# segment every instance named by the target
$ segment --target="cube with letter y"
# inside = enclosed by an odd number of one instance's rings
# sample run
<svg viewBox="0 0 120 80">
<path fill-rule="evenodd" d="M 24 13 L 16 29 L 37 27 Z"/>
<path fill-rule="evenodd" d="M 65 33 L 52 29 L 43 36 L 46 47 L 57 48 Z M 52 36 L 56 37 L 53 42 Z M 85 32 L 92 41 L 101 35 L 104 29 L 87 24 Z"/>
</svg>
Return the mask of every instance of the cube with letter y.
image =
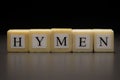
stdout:
<svg viewBox="0 0 120 80">
<path fill-rule="evenodd" d="M 73 29 L 73 52 L 93 52 L 93 31 L 90 29 Z"/>
<path fill-rule="evenodd" d="M 114 52 L 114 31 L 111 29 L 94 29 L 94 52 Z"/>
<path fill-rule="evenodd" d="M 7 35 L 7 46 L 8 52 L 28 52 L 28 44 L 29 36 L 28 38 L 29 30 L 24 30 L 20 29 L 18 30 L 8 30 Z"/>
<path fill-rule="evenodd" d="M 60 28 L 60 29 L 55 28 L 57 29 L 53 28 L 52 30 L 51 41 L 51 47 L 52 45 L 51 49 L 52 47 L 52 52 L 71 52 L 72 50 L 72 29 L 67 28 L 69 29 L 64 29 Z"/>
<path fill-rule="evenodd" d="M 32 52 L 50 52 L 51 51 L 50 44 L 51 30 L 49 29 L 32 29 L 30 30 L 29 39 L 29 51 Z"/>
</svg>

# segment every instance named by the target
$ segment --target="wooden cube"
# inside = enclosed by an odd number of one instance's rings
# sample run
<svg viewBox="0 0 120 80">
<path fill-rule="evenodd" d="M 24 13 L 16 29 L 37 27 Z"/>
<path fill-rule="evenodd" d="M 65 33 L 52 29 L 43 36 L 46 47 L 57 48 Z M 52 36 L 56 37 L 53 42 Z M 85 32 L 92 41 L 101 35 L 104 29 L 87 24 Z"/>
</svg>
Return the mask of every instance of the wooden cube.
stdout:
<svg viewBox="0 0 120 80">
<path fill-rule="evenodd" d="M 73 29 L 73 33 L 72 31 L 73 35 L 73 47 L 72 51 L 75 52 L 93 52 L 93 34 L 92 30 L 88 29 Z"/>
<path fill-rule="evenodd" d="M 114 31 L 111 29 L 94 29 L 94 52 L 114 52 Z"/>
<path fill-rule="evenodd" d="M 52 53 L 53 52 L 71 52 L 72 50 L 72 29 L 56 29 L 58 28 L 54 29 L 56 28 L 52 29 L 51 42 Z"/>
<path fill-rule="evenodd" d="M 30 30 L 29 39 L 29 51 L 32 52 L 50 52 L 51 48 L 50 47 L 50 41 L 51 43 L 50 39 L 51 35 L 51 30 L 49 29 L 32 29 Z"/>
<path fill-rule="evenodd" d="M 20 30 L 8 30 L 7 35 L 7 48 L 8 52 L 28 52 L 28 43 L 29 39 L 28 34 L 29 34 L 29 30 L 24 30 L 20 29 L 22 30 L 18 29 Z"/>
</svg>

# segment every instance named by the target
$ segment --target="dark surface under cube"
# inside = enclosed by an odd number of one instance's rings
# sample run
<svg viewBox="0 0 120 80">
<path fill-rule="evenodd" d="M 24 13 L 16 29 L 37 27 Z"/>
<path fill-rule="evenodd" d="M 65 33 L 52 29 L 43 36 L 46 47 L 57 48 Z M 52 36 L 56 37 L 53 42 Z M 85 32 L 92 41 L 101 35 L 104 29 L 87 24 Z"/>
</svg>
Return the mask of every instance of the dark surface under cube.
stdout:
<svg viewBox="0 0 120 80">
<path fill-rule="evenodd" d="M 119 73 L 120 75 L 120 44 L 119 42 L 120 38 L 119 34 L 115 34 L 115 53 L 7 53 L 6 35 L 1 35 L 0 44 L 0 80 L 39 80 L 74 80 L 72 79 L 79 80 L 117 80 L 115 79 L 119 80 L 120 78 Z"/>
<path fill-rule="evenodd" d="M 93 8 L 89 9 L 85 9 L 81 10 L 80 8 L 76 9 L 79 3 L 78 3 L 76 7 L 70 4 L 70 9 L 69 6 L 63 10 L 59 9 L 51 10 L 52 8 L 48 10 L 44 9 L 43 10 L 36 8 L 16 8 L 14 5 L 12 8 L 10 3 L 9 10 L 3 9 L 5 10 L 7 14 L 4 14 L 4 10 L 0 12 L 3 14 L 5 15 L 0 15 L 2 17 L 0 21 L 0 35 L 1 33 L 0 37 L 0 80 L 120 80 L 120 37 L 119 32 L 120 28 L 120 21 L 119 8 L 116 9 L 112 8 L 104 8 L 100 9 L 95 7 L 98 6 L 100 7 L 104 5 L 100 5 L 91 5 L 95 3 L 93 2 L 87 4 L 88 5 L 90 6 L 86 6 L 86 2 L 85 0 L 85 4 L 84 4 L 80 7 L 88 7 L 93 6 Z M 23 29 L 38 28 L 36 29 L 45 28 L 57 28 L 55 27 L 60 27 L 64 28 L 64 27 L 76 29 L 89 29 L 100 28 L 105 29 L 110 28 L 114 30 L 115 34 L 115 53 L 12 53 L 8 54 L 6 48 L 7 47 L 6 40 L 6 33 L 8 29 Z M 115 5 L 109 4 L 113 7 Z M 61 5 L 61 3 L 59 7 L 63 7 Z M 50 15 L 46 17 L 46 14 Z M 41 7 L 42 9 L 45 5 Z M 46 13 L 42 15 L 43 12 Z M 52 5 L 50 4 L 49 8 Z M 34 6 L 38 7 L 36 5 L 36 4 Z M 38 5 L 40 5 L 39 2 Z M 15 8 L 17 9 L 12 9 Z M 52 16 L 55 15 L 57 16 Z"/>
</svg>

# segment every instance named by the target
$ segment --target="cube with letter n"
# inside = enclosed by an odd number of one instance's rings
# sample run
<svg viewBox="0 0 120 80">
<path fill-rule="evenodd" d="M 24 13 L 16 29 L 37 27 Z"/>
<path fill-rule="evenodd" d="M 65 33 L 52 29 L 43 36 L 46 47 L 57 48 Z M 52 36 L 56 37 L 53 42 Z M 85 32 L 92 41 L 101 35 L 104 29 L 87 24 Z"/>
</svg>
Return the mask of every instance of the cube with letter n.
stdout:
<svg viewBox="0 0 120 80">
<path fill-rule="evenodd" d="M 94 52 L 114 52 L 114 31 L 111 29 L 94 29 Z"/>
<path fill-rule="evenodd" d="M 70 28 L 66 29 L 62 29 L 62 28 L 59 29 L 55 28 L 57 29 L 53 28 L 52 31 L 51 40 L 51 44 L 52 52 L 71 52 L 72 50 L 72 29 L 68 29 Z"/>
</svg>

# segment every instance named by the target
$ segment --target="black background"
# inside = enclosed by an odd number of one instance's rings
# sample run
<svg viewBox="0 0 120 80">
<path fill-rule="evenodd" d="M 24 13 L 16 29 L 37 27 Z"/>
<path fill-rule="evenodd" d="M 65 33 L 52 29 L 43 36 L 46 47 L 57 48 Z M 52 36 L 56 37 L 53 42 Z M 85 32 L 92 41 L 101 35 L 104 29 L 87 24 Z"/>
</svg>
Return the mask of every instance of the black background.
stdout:
<svg viewBox="0 0 120 80">
<path fill-rule="evenodd" d="M 9 1 L 1 3 L 0 4 L 0 58 L 0 80 L 40 80 L 38 79 L 45 80 L 74 80 L 72 79 L 79 80 L 120 80 L 120 53 L 119 55 L 120 49 L 120 44 L 119 42 L 120 38 L 119 33 L 120 35 L 119 29 L 120 23 L 119 4 L 118 2 L 108 1 L 109 0 L 103 1 L 91 1 L 93 0 L 88 1 L 84 0 L 85 1 L 74 2 L 76 1 L 44 1 L 46 2 L 41 1 L 37 2 L 33 1 L 28 1 L 24 2 L 18 1 Z M 31 29 L 35 28 L 39 29 L 43 28 L 59 28 L 57 27 L 62 28 L 84 29 L 92 29 L 99 28 L 106 29 L 110 28 L 114 30 L 115 36 L 115 53 L 61 53 L 41 53 L 37 54 L 33 53 L 8 53 L 7 50 L 6 36 L 7 30 L 12 29 Z"/>
<path fill-rule="evenodd" d="M 105 1 L 88 1 L 84 0 L 86 1 L 81 1 L 77 2 L 73 1 L 57 1 L 51 2 L 53 1 L 39 2 L 32 1 L 26 2 L 10 2 L 2 4 L 1 7 L 0 24 L 0 33 L 2 34 L 6 34 L 6 31 L 9 29 L 15 29 L 19 28 L 21 29 L 40 28 L 55 28 L 59 27 L 62 28 L 66 27 L 71 28 L 80 28 L 78 29 L 87 28 L 91 29 L 96 28 L 111 28 L 116 31 L 115 32 L 115 33 L 119 32 L 119 26 L 120 18 L 118 4 L 117 2 L 112 2 L 107 0 Z"/>
</svg>

